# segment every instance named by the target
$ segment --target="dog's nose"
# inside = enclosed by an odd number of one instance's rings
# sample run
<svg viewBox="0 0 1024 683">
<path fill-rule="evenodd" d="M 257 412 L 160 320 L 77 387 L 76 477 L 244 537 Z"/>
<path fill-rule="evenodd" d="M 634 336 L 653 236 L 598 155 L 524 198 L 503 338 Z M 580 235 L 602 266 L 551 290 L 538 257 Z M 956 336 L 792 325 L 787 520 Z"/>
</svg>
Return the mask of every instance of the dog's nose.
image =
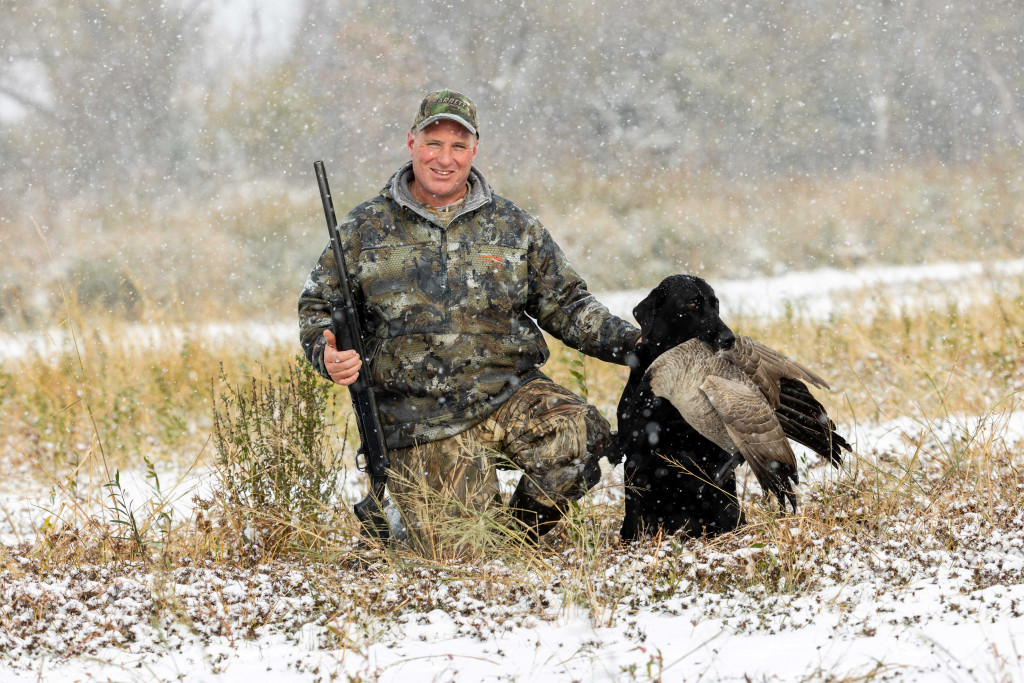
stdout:
<svg viewBox="0 0 1024 683">
<path fill-rule="evenodd" d="M 715 341 L 719 349 L 724 350 L 730 349 L 734 346 L 736 339 L 735 334 L 727 327 L 723 325 L 718 334 Z"/>
</svg>

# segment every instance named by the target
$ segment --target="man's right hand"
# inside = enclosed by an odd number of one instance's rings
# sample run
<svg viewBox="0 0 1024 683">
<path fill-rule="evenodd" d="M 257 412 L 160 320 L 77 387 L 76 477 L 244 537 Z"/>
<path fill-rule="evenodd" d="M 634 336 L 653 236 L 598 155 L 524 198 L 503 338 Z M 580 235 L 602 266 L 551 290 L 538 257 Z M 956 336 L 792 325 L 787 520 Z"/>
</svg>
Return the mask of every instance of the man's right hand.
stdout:
<svg viewBox="0 0 1024 683">
<path fill-rule="evenodd" d="M 336 338 L 331 330 L 326 330 L 322 333 L 326 343 L 324 350 L 324 364 L 333 382 L 346 386 L 350 385 L 356 381 L 362 362 L 355 350 L 338 350 L 336 344 Z"/>
</svg>

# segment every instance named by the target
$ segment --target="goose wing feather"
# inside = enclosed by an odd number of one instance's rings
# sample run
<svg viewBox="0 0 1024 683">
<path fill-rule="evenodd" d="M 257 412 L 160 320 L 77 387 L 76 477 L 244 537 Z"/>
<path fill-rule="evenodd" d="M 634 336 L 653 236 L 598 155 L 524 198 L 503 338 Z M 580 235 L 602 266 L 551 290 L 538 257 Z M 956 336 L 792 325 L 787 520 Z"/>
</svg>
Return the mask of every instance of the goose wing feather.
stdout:
<svg viewBox="0 0 1024 683">
<path fill-rule="evenodd" d="M 851 451 L 851 446 L 836 430 L 836 424 L 830 419 L 821 403 L 814 398 L 803 383 L 797 380 L 783 378 L 781 385 L 780 405 L 776 410 L 776 414 L 787 436 L 809 448 L 830 461 L 833 466 L 839 466 L 842 460 L 842 450 Z"/>
<path fill-rule="evenodd" d="M 757 391 L 746 383 L 709 374 L 702 383 L 701 389 L 717 412 L 734 444 L 750 467 L 764 490 L 775 495 L 784 508 L 787 502 L 796 510 L 796 499 L 791 486 L 798 483 L 796 459 L 788 440 L 771 407 Z"/>
<path fill-rule="evenodd" d="M 719 352 L 720 356 L 730 362 L 752 379 L 774 408 L 779 407 L 780 382 L 783 377 L 802 380 L 823 389 L 830 389 L 828 383 L 821 377 L 803 365 L 789 358 L 780 352 L 754 339 L 738 334 L 733 347 Z"/>
<path fill-rule="evenodd" d="M 677 346 L 664 353 L 652 363 L 645 377 L 655 395 L 668 400 L 688 423 L 703 436 L 729 453 L 735 453 L 736 449 L 725 428 L 720 415 L 701 390 L 701 384 L 707 376 L 720 373 L 728 370 L 728 363 L 715 355 L 709 347 L 701 341 L 693 339 Z"/>
</svg>

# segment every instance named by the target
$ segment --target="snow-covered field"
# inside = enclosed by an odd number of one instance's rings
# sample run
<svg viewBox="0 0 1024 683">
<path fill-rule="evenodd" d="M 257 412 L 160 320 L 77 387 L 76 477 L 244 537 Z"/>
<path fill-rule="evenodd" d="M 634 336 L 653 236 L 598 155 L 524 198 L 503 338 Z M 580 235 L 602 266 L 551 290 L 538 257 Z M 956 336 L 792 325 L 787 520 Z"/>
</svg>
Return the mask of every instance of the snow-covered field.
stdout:
<svg viewBox="0 0 1024 683">
<path fill-rule="evenodd" d="M 436 567 L 411 577 L 391 576 L 388 564 L 324 566 L 308 573 L 295 566 L 141 568 L 128 566 L 61 568 L 41 573 L 23 553 L 0 554 L 0 616 L 0 681 L 72 680 L 304 681 L 309 680 L 458 681 L 745 681 L 780 680 L 1024 681 L 1024 510 L 966 496 L 957 516 L 943 526 L 902 513 L 883 518 L 866 538 L 833 536 L 821 525 L 797 525 L 787 532 L 808 551 L 779 570 L 785 552 L 742 535 L 713 550 L 676 540 L 603 558 L 562 557 L 569 569 L 589 561 L 602 569 L 591 585 L 604 599 L 588 602 L 550 582 L 551 573 L 512 576 L 498 563 L 472 573 Z M 874 305 L 946 305 L 951 299 L 1019 288 L 1024 261 L 791 274 L 777 278 L 715 283 L 725 315 L 784 314 L 786 301 L 801 314 L 827 318 L 870 286 Z M 7 547 L 30 539 L 43 522 L 47 505 L 44 487 L 24 480 L 25 471 L 0 482 L 0 538 Z M 864 461 L 906 460 L 920 447 L 922 426 L 909 419 L 876 425 L 841 426 Z M 981 425 L 1001 444 L 1009 467 L 1024 465 L 1016 443 L 1024 439 L 1024 419 L 1010 413 Z M 970 417 L 927 429 L 937 451 L 959 438 Z M 627 314 L 643 293 L 627 292 L 600 297 L 614 309 Z M 826 490 L 846 475 L 815 467 L 805 478 Z M 0 339 L 0 357 L 24 353 L 25 340 Z M 395 616 L 384 623 L 358 611 L 368 601 Z M 730 576 L 756 577 L 766 573 L 780 580 L 770 592 L 756 580 L 730 581 Z M 181 484 L 181 501 L 204 482 L 194 474 Z M 126 487 L 142 497 L 146 486 L 126 480 Z M 614 496 L 617 469 L 603 495 Z M 355 497 L 362 482 L 352 478 L 350 496 Z M 800 582 L 811 570 L 818 579 Z"/>
</svg>

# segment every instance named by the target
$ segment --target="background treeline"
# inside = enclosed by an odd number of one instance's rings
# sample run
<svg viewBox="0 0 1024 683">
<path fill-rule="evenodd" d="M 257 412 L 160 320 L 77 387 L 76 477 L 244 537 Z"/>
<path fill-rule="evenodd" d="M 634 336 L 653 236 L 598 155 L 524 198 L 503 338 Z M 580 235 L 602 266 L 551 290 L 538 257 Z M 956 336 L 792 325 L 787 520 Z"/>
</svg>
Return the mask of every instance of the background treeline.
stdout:
<svg viewBox="0 0 1024 683">
<path fill-rule="evenodd" d="M 483 146 L 478 161 L 498 190 L 540 214 L 589 278 L 601 286 L 644 286 L 658 274 L 685 269 L 737 275 L 874 258 L 897 262 L 1017 251 L 1023 209 L 1020 148 L 1024 142 L 1024 8 L 1014 0 L 955 3 L 939 0 L 706 2 L 702 0 L 465 2 L 382 3 L 357 0 L 295 0 L 290 14 L 270 11 L 271 4 L 201 0 L 20 0 L 0 3 L 0 261 L 7 310 L 47 308 L 43 272 L 66 275 L 80 298 L 130 310 L 141 300 L 189 302 L 203 296 L 264 305 L 291 301 L 323 239 L 311 168 L 313 159 L 326 159 L 341 209 L 372 194 L 405 157 L 404 132 L 424 91 L 450 85 L 472 94 L 481 109 Z"/>
</svg>

